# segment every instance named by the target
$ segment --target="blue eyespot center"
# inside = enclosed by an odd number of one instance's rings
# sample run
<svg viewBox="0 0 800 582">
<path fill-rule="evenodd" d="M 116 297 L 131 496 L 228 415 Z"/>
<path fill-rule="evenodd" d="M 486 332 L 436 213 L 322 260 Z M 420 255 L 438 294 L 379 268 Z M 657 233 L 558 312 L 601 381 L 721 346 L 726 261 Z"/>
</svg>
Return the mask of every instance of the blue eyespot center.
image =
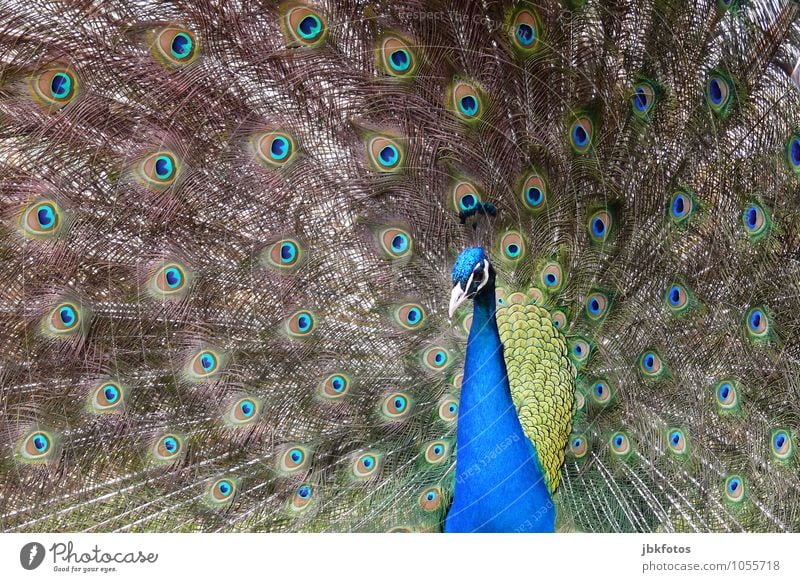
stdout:
<svg viewBox="0 0 800 582">
<path fill-rule="evenodd" d="M 592 231 L 595 236 L 599 237 L 603 236 L 606 230 L 606 226 L 604 222 L 601 218 L 597 217 L 592 220 Z"/>
<path fill-rule="evenodd" d="M 585 146 L 588 142 L 589 136 L 585 128 L 580 124 L 576 124 L 573 130 L 573 137 L 575 144 L 579 147 Z"/>
<path fill-rule="evenodd" d="M 719 388 L 719 395 L 721 400 L 727 400 L 732 390 L 731 384 L 727 383 L 723 383 Z"/>
<path fill-rule="evenodd" d="M 417 308 L 412 308 L 407 315 L 407 323 L 412 324 L 417 323 L 421 318 L 421 311 Z"/>
<path fill-rule="evenodd" d="M 213 370 L 216 364 L 216 358 L 210 352 L 206 352 L 201 355 L 200 359 L 200 363 L 202 368 L 205 372 L 209 372 Z"/>
<path fill-rule="evenodd" d="M 301 314 L 298 318 L 297 322 L 299 331 L 307 331 L 311 326 L 311 317 L 305 314 Z"/>
<path fill-rule="evenodd" d="M 296 257 L 297 253 L 297 246 L 290 242 L 283 242 L 281 245 L 280 252 L 281 262 L 286 263 L 290 263 L 294 261 Z"/>
<path fill-rule="evenodd" d="M 169 287 L 173 289 L 178 287 L 181 285 L 183 278 L 180 271 L 176 268 L 173 267 L 166 270 L 165 273 L 165 279 Z"/>
<path fill-rule="evenodd" d="M 762 320 L 763 315 L 761 311 L 756 310 L 751 313 L 750 318 L 750 326 L 752 331 L 759 331 L 759 327 L 761 326 Z"/>
<path fill-rule="evenodd" d="M 155 165 L 155 170 L 156 176 L 160 179 L 164 180 L 168 179 L 172 176 L 174 169 L 172 160 L 167 156 L 161 155 L 156 158 Z"/>
<path fill-rule="evenodd" d="M 477 201 L 476 197 L 472 194 L 467 194 L 462 196 L 460 200 L 460 205 L 463 210 L 469 210 L 473 209 L 476 205 Z"/>
<path fill-rule="evenodd" d="M 249 400 L 243 400 L 240 405 L 240 409 L 243 415 L 246 417 L 252 416 L 255 410 L 255 406 L 253 402 Z"/>
<path fill-rule="evenodd" d="M 519 23 L 516 28 L 516 38 L 523 46 L 528 47 L 532 45 L 535 39 L 535 32 L 534 28 L 530 25 L 526 23 Z"/>
<path fill-rule="evenodd" d="M 624 442 L 624 437 L 621 435 L 617 435 L 614 439 L 614 446 L 618 448 L 622 446 Z"/>
<path fill-rule="evenodd" d="M 441 365 L 445 362 L 447 358 L 446 354 L 442 351 L 437 351 L 434 357 L 434 360 L 437 365 Z"/>
<path fill-rule="evenodd" d="M 573 349 L 574 353 L 578 356 L 580 356 L 582 355 L 584 350 L 583 349 L 582 345 L 578 344 L 576 344 Z"/>
<path fill-rule="evenodd" d="M 508 257 L 514 258 L 519 255 L 521 251 L 520 246 L 514 243 L 510 243 L 512 244 L 507 245 L 506 250 Z"/>
<path fill-rule="evenodd" d="M 178 444 L 176 439 L 172 437 L 166 437 L 163 441 L 164 448 L 167 452 L 172 453 L 176 451 L 178 447 Z"/>
<path fill-rule="evenodd" d="M 679 218 L 683 216 L 685 212 L 686 208 L 686 204 L 684 195 L 680 194 L 674 197 L 673 206 L 673 215 Z"/>
<path fill-rule="evenodd" d="M 440 445 L 436 445 L 433 447 L 433 451 L 434 455 L 438 456 L 442 454 L 443 454 L 443 447 Z"/>
<path fill-rule="evenodd" d="M 44 434 L 38 433 L 33 438 L 33 444 L 35 449 L 39 452 L 43 452 L 48 448 L 49 444 L 49 440 Z"/>
<path fill-rule="evenodd" d="M 557 283 L 557 279 L 556 275 L 552 273 L 548 273 L 545 277 L 545 282 L 548 286 L 552 287 L 556 285 Z"/>
<path fill-rule="evenodd" d="M 478 110 L 478 102 L 476 98 L 472 95 L 468 95 L 461 98 L 459 102 L 460 108 L 463 114 L 470 116 L 474 116 Z"/>
<path fill-rule="evenodd" d="M 405 235 L 401 234 L 397 234 L 392 240 L 392 248 L 397 252 L 401 252 L 405 251 L 408 247 L 408 239 Z"/>
<path fill-rule="evenodd" d="M 734 478 L 729 481 L 729 483 L 728 488 L 731 493 L 735 493 L 738 489 L 741 483 L 740 482 L 738 478 Z"/>
<path fill-rule="evenodd" d="M 186 33 L 177 33 L 173 39 L 170 47 L 173 56 L 180 59 L 185 58 L 191 54 L 193 43 L 191 38 Z"/>
<path fill-rule="evenodd" d="M 794 166 L 800 166 L 800 139 L 794 138 L 791 143 L 791 148 L 790 146 L 791 154 L 791 161 Z"/>
<path fill-rule="evenodd" d="M 598 382 L 595 386 L 595 392 L 597 396 L 597 397 L 602 398 L 605 392 L 605 388 L 603 384 Z"/>
<path fill-rule="evenodd" d="M 51 81 L 51 92 L 54 98 L 62 99 L 68 96 L 71 90 L 72 82 L 71 78 L 65 72 L 58 72 L 53 77 Z"/>
<path fill-rule="evenodd" d="M 221 481 L 218 485 L 218 489 L 220 493 L 224 496 L 226 496 L 230 494 L 232 490 L 232 484 L 228 481 Z"/>
<path fill-rule="evenodd" d="M 118 400 L 119 396 L 119 391 L 114 385 L 108 385 L 104 387 L 103 393 L 106 400 L 109 404 L 113 404 Z"/>
<path fill-rule="evenodd" d="M 290 144 L 288 138 L 281 136 L 277 136 L 273 138 L 270 147 L 270 153 L 273 159 L 280 161 L 287 157 L 290 151 Z"/>
<path fill-rule="evenodd" d="M 448 411 L 452 414 L 456 413 L 457 409 L 457 405 L 453 403 L 451 403 L 448 408 Z"/>
<path fill-rule="evenodd" d="M 531 205 L 535 206 L 541 203 L 543 198 L 543 194 L 540 188 L 533 186 L 526 189 L 526 199 Z"/>
<path fill-rule="evenodd" d="M 427 502 L 428 501 L 434 501 L 436 498 L 436 496 L 435 492 L 431 491 L 429 491 L 426 495 Z"/>
<path fill-rule="evenodd" d="M 339 393 L 343 391 L 345 387 L 345 379 L 340 376 L 334 376 L 331 382 L 332 387 L 335 392 Z"/>
<path fill-rule="evenodd" d="M 296 464 L 298 464 L 302 462 L 304 456 L 302 452 L 298 449 L 292 449 L 289 456 L 292 461 Z"/>
<path fill-rule="evenodd" d="M 75 312 L 73 308 L 68 306 L 64 306 L 59 309 L 59 317 L 63 325 L 68 328 L 73 326 L 77 322 L 77 317 Z"/>
<path fill-rule="evenodd" d="M 406 402 L 404 398 L 400 397 L 396 397 L 393 402 L 395 409 L 399 412 L 400 412 L 404 410 L 406 406 Z"/>
<path fill-rule="evenodd" d="M 641 112 L 645 112 L 648 108 L 649 103 L 649 99 L 643 87 L 638 87 L 635 92 L 634 99 L 634 104 L 637 110 Z"/>
<path fill-rule="evenodd" d="M 393 69 L 397 71 L 402 72 L 406 70 L 410 65 L 410 58 L 407 50 L 399 49 L 392 52 L 389 59 Z"/>
<path fill-rule="evenodd" d="M 670 441 L 673 446 L 677 446 L 680 442 L 682 437 L 680 432 L 677 431 L 673 431 L 670 436 Z"/>
<path fill-rule="evenodd" d="M 573 441 L 573 445 L 572 443 L 573 448 L 580 448 L 583 442 L 581 438 L 575 438 Z"/>
<path fill-rule="evenodd" d="M 709 84 L 709 94 L 713 103 L 718 105 L 722 102 L 723 98 L 723 91 L 720 82 L 717 78 L 712 78 Z"/>
<path fill-rule="evenodd" d="M 774 442 L 775 448 L 780 449 L 786 444 L 787 438 L 786 433 L 780 432 L 775 435 Z"/>
<path fill-rule="evenodd" d="M 644 357 L 643 362 L 644 366 L 648 371 L 652 371 L 654 367 L 655 363 L 655 356 L 652 354 L 648 354 Z"/>
<path fill-rule="evenodd" d="M 592 298 L 589 303 L 589 309 L 591 313 L 595 315 L 599 314 L 600 310 L 600 305 L 599 301 L 595 298 Z"/>
<path fill-rule="evenodd" d="M 375 464 L 375 459 L 371 455 L 367 455 L 362 458 L 362 463 L 364 467 L 368 470 L 373 468 Z"/>
<path fill-rule="evenodd" d="M 310 497 L 312 491 L 310 486 L 306 485 L 302 485 L 298 490 L 297 492 L 298 496 L 304 499 L 306 499 Z"/>
<path fill-rule="evenodd" d="M 53 207 L 48 204 L 41 204 L 37 210 L 37 223 L 44 229 L 51 229 L 55 224 L 55 212 Z"/>
<path fill-rule="evenodd" d="M 321 32 L 322 26 L 320 19 L 314 15 L 308 15 L 302 19 L 298 26 L 298 31 L 301 37 L 305 39 L 312 39 Z"/>
<path fill-rule="evenodd" d="M 394 165 L 398 162 L 399 158 L 398 150 L 395 146 L 391 145 L 387 145 L 382 148 L 379 153 L 379 158 L 381 162 L 384 166 L 390 167 Z"/>
</svg>

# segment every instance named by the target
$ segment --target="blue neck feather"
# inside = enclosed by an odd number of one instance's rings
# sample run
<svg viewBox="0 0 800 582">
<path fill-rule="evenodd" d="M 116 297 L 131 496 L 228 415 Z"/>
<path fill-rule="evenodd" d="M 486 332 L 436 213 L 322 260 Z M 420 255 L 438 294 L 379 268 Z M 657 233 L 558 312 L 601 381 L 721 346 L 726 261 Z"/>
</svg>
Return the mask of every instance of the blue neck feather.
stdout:
<svg viewBox="0 0 800 582">
<path fill-rule="evenodd" d="M 511 396 L 501 342 L 495 318 L 496 310 L 494 286 L 488 285 L 474 300 L 473 318 L 468 341 L 458 416 L 456 460 L 456 480 L 453 503 L 445 520 L 445 532 L 554 532 L 555 511 L 535 449 L 522 430 Z"/>
</svg>

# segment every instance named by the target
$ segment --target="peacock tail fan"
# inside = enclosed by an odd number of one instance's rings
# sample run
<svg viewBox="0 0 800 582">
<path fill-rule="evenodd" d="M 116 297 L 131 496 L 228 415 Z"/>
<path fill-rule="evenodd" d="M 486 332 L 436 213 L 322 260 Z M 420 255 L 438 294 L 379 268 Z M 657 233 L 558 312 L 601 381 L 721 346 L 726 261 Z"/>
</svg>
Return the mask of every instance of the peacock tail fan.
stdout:
<svg viewBox="0 0 800 582">
<path fill-rule="evenodd" d="M 447 317 L 451 267 L 459 252 L 474 244 L 474 229 L 459 218 L 485 203 L 498 210 L 483 244 L 497 275 L 498 320 L 514 403 L 526 435 L 536 447 L 563 531 L 779 531 L 800 529 L 798 502 L 800 245 L 800 95 L 788 76 L 800 56 L 799 5 L 775 0 L 463 2 L 446 0 L 363 3 L 356 0 L 199 3 L 182 1 L 23 3 L 0 0 L 0 265 L 0 293 L 0 528 L 4 531 L 440 531 L 453 497 L 459 401 L 470 315 L 466 307 Z"/>
</svg>

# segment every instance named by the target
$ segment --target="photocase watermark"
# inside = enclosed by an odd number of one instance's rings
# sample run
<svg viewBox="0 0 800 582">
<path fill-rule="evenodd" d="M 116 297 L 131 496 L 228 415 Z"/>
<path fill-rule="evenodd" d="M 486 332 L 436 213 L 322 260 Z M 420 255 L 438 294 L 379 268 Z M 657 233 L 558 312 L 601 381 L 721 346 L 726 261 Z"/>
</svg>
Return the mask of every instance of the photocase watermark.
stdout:
<svg viewBox="0 0 800 582">
<path fill-rule="evenodd" d="M 54 543 L 47 550 L 41 543 L 33 542 L 25 544 L 20 551 L 20 563 L 25 570 L 33 570 L 42 565 L 48 553 L 52 560 L 52 569 L 56 572 L 79 572 L 86 573 L 95 572 L 106 573 L 118 571 L 116 565 L 121 564 L 152 564 L 158 560 L 159 554 L 139 550 L 126 552 L 122 551 L 118 552 L 105 551 L 96 544 L 88 550 L 77 549 L 72 541 Z"/>
<path fill-rule="evenodd" d="M 494 460 L 506 450 L 513 443 L 519 440 L 519 436 L 517 434 L 513 434 L 497 445 L 489 453 L 474 463 L 458 476 L 457 482 L 462 483 L 471 477 L 480 473 L 490 462 Z"/>
<path fill-rule="evenodd" d="M 42 563 L 45 557 L 45 549 L 43 545 L 37 542 L 30 542 L 23 546 L 20 552 L 20 562 L 23 568 L 27 570 L 33 570 L 39 567 Z"/>
</svg>

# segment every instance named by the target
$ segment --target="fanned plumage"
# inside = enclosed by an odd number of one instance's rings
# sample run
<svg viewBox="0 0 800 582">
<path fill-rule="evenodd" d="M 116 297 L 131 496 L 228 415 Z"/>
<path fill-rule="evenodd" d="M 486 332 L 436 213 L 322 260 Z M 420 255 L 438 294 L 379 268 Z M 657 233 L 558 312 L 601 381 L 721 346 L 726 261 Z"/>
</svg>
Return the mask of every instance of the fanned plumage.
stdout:
<svg viewBox="0 0 800 582">
<path fill-rule="evenodd" d="M 525 432 L 533 439 L 564 531 L 797 531 L 800 527 L 796 447 L 800 438 L 799 333 L 800 93 L 789 77 L 800 54 L 799 5 L 775 0 L 459 2 L 155 2 L 0 2 L 0 339 L 0 528 L 4 531 L 440 531 L 454 494 L 459 399 L 471 315 L 463 307 L 451 322 L 447 314 L 452 265 L 463 248 L 482 244 L 497 272 L 498 318 L 511 391 Z M 515 312 L 534 314 L 554 350 L 532 347 L 539 332 L 507 330 Z M 484 202 L 496 207 L 498 216 L 465 221 Z M 541 375 L 559 379 L 557 403 L 542 386 Z"/>
</svg>

